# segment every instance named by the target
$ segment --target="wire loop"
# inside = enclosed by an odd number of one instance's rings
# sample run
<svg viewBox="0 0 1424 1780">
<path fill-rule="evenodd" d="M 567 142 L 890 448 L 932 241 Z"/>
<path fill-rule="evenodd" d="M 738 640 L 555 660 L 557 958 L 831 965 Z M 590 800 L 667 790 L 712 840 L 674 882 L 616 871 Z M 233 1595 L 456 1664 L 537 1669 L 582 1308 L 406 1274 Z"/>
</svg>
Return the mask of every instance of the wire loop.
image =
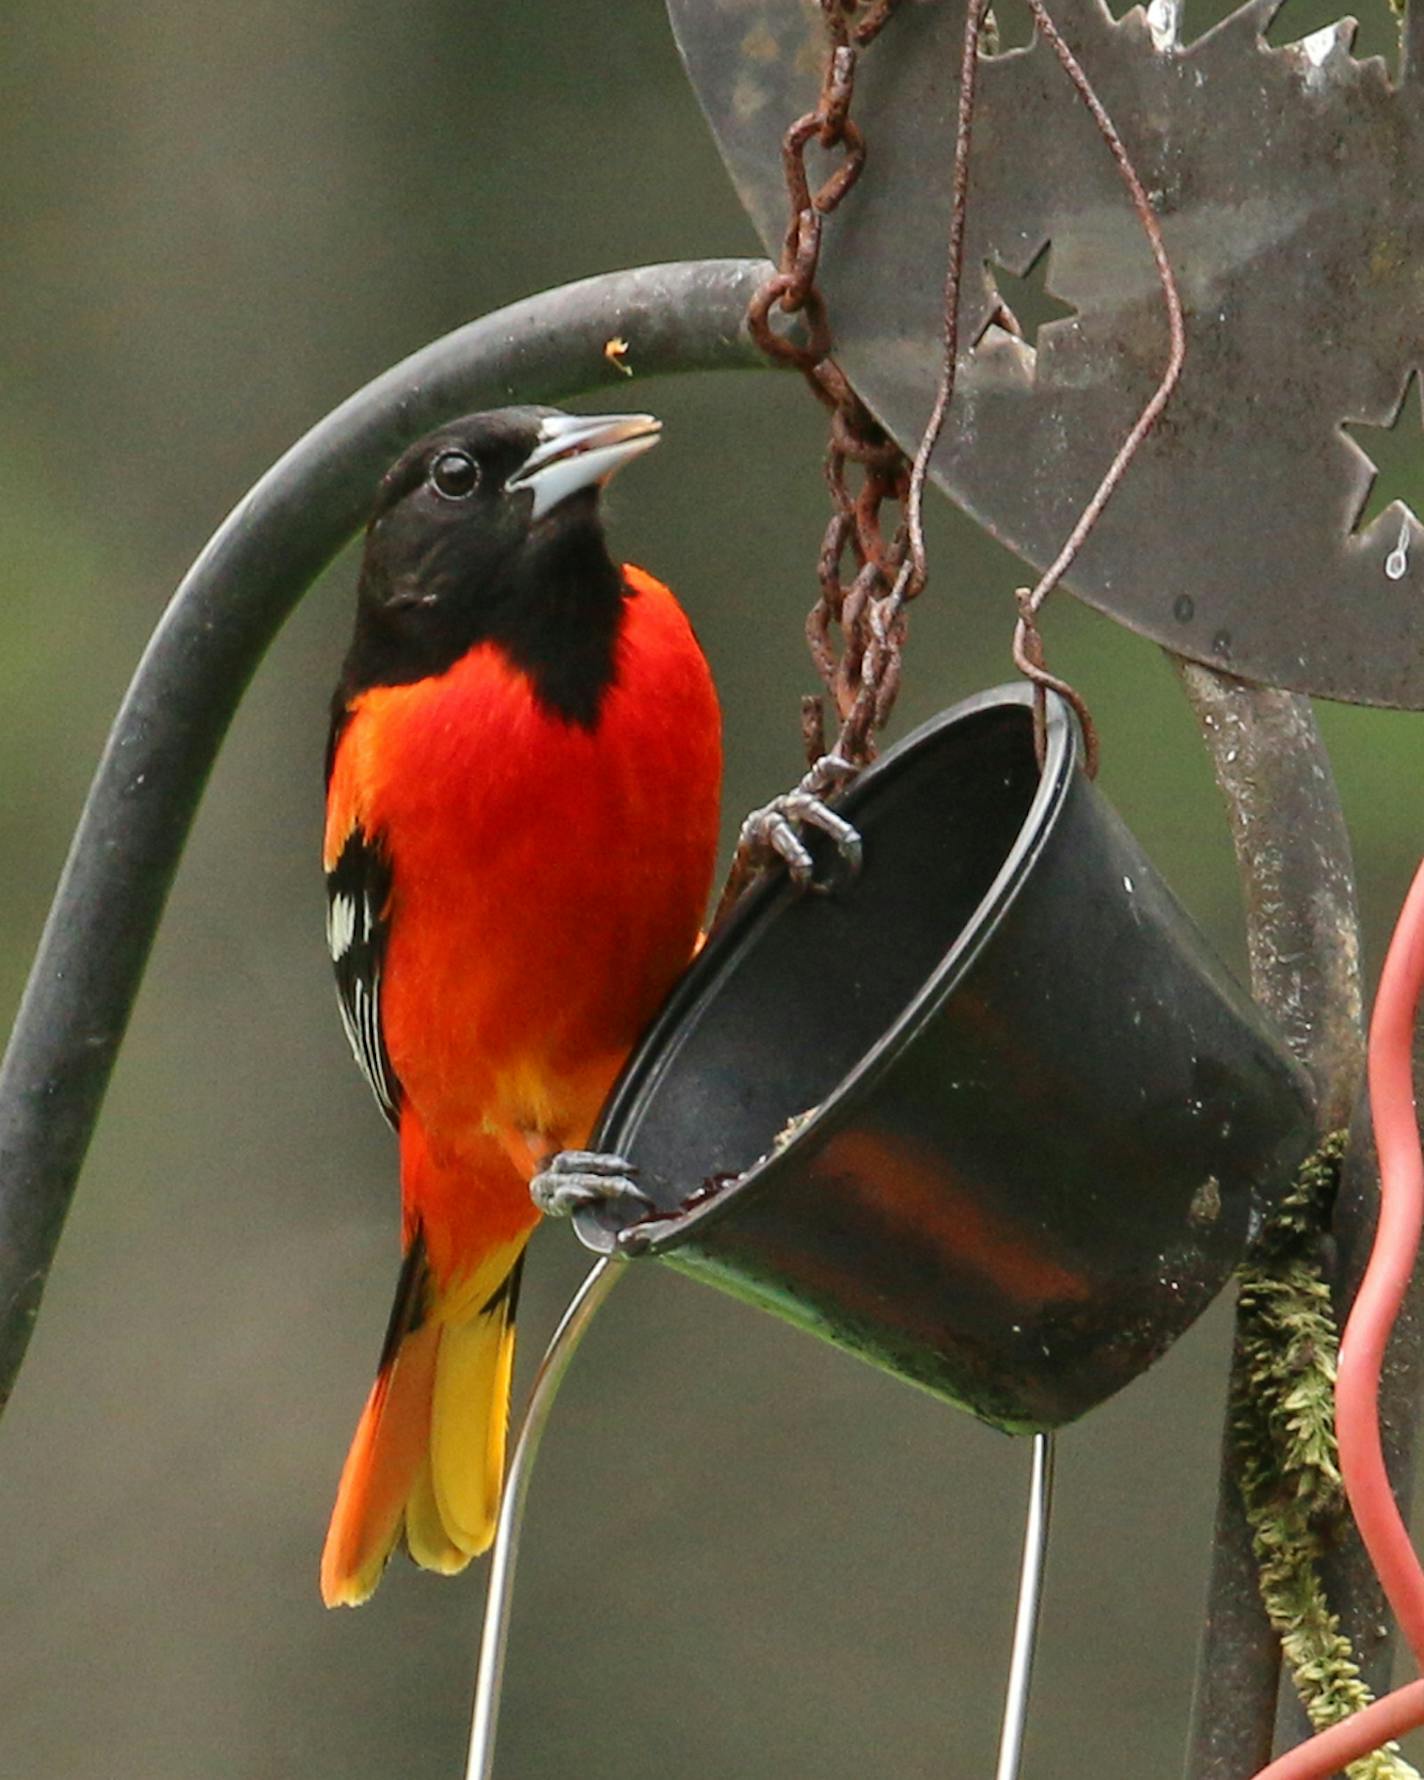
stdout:
<svg viewBox="0 0 1424 1780">
<path fill-rule="evenodd" d="M 1046 694 L 1050 689 L 1070 705 L 1078 719 L 1084 743 L 1084 769 L 1090 780 L 1098 774 L 1100 750 L 1096 726 L 1084 697 L 1070 683 L 1046 669 L 1042 635 L 1037 625 L 1030 588 L 1021 587 L 1015 590 L 1019 613 L 1013 636 L 1012 652 L 1015 665 L 1035 687 L 1034 718 L 1034 736 L 1036 755 L 1041 769 L 1046 758 L 1047 736 Z"/>
</svg>

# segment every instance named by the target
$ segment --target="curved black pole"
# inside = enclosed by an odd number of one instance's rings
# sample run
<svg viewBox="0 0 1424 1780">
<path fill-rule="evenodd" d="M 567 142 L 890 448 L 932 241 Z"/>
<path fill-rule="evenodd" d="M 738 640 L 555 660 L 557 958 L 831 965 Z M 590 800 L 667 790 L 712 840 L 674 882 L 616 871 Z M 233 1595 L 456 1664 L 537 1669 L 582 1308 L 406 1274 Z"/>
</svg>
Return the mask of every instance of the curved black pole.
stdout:
<svg viewBox="0 0 1424 1780">
<path fill-rule="evenodd" d="M 453 415 L 512 401 L 557 400 L 626 380 L 604 350 L 613 338 L 628 343 L 623 365 L 638 375 L 767 364 L 741 326 L 748 302 L 771 268 L 757 260 L 710 260 L 668 264 L 603 275 L 533 297 L 467 325 L 406 359 L 347 400 L 285 453 L 226 519 L 183 580 L 144 653 L 111 731 L 63 871 L 0 1072 L 0 1410 L 24 1357 L 53 1255 L 195 807 L 240 697 L 280 625 L 325 565 L 360 527 L 378 476 L 409 442 Z"/>
</svg>

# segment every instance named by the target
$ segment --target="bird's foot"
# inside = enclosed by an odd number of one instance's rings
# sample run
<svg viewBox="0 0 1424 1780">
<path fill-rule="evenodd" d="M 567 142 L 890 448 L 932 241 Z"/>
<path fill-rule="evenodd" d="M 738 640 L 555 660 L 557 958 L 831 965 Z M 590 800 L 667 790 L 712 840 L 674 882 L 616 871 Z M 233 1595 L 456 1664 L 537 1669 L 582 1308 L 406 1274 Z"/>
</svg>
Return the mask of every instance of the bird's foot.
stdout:
<svg viewBox="0 0 1424 1780">
<path fill-rule="evenodd" d="M 823 801 L 825 794 L 843 788 L 859 770 L 839 754 L 829 753 L 816 762 L 796 788 L 771 800 L 768 804 L 750 813 L 742 823 L 736 857 L 755 870 L 778 859 L 784 863 L 793 882 L 803 890 L 814 885 L 814 862 L 799 830 L 804 827 L 819 829 L 833 841 L 851 874 L 859 870 L 862 860 L 862 842 L 857 830 Z"/>
<path fill-rule="evenodd" d="M 551 1156 L 530 1182 L 530 1193 L 536 1207 L 547 1216 L 564 1217 L 583 1209 L 602 1204 L 632 1204 L 642 1212 L 653 1208 L 654 1201 L 636 1183 L 636 1168 L 623 1157 L 599 1152 L 570 1149 Z"/>
</svg>

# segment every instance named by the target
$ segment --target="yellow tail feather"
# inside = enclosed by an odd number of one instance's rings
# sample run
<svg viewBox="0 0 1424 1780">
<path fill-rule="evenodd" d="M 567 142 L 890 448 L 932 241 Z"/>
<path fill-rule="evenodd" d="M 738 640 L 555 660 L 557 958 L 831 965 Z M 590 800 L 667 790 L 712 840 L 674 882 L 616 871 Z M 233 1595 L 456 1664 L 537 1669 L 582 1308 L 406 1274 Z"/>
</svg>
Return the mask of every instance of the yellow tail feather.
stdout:
<svg viewBox="0 0 1424 1780">
<path fill-rule="evenodd" d="M 496 1305 L 461 1324 L 447 1323 L 443 1331 L 436 1377 L 431 1425 L 431 1476 L 439 1517 L 449 1540 L 470 1558 L 487 1550 L 493 1539 L 503 1480 L 505 1446 L 514 1344 L 514 1326 L 507 1310 L 509 1293 L 501 1293 Z"/>
<path fill-rule="evenodd" d="M 470 1560 L 470 1555 L 451 1541 L 446 1532 L 434 1494 L 430 1461 L 428 1451 L 405 1506 L 404 1537 L 410 1556 L 420 1567 L 450 1576 L 464 1569 Z"/>
<path fill-rule="evenodd" d="M 343 1469 L 322 1559 L 321 1592 L 326 1605 L 359 1605 L 373 1593 L 390 1554 L 403 1532 L 412 1559 L 425 1568 L 452 1575 L 489 1547 L 493 1537 L 502 1484 L 515 1333 L 514 1314 L 524 1242 L 523 1238 L 495 1253 L 454 1291 L 435 1295 L 419 1249 L 408 1255 L 381 1366 Z"/>
</svg>

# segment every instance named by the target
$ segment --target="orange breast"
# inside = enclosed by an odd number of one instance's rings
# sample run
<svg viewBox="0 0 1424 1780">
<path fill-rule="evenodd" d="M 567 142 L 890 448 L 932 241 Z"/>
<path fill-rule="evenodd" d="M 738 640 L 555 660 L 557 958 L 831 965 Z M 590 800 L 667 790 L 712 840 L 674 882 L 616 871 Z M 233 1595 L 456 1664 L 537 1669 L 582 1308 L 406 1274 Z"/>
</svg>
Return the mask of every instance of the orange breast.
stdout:
<svg viewBox="0 0 1424 1780">
<path fill-rule="evenodd" d="M 562 1147 L 580 1142 L 624 1056 L 691 955 L 708 896 L 716 846 L 721 758 L 719 713 L 708 669 L 681 608 L 661 584 L 629 568 L 630 599 L 618 653 L 618 675 L 592 732 L 550 715 L 535 702 L 528 683 L 493 646 L 480 646 L 439 679 L 363 693 L 339 747 L 331 791 L 328 847 L 338 847 L 353 818 L 384 839 L 393 867 L 390 935 L 381 993 L 382 1016 L 392 1063 L 432 1143 L 457 1148 L 479 1131 L 535 1130 Z"/>
</svg>

